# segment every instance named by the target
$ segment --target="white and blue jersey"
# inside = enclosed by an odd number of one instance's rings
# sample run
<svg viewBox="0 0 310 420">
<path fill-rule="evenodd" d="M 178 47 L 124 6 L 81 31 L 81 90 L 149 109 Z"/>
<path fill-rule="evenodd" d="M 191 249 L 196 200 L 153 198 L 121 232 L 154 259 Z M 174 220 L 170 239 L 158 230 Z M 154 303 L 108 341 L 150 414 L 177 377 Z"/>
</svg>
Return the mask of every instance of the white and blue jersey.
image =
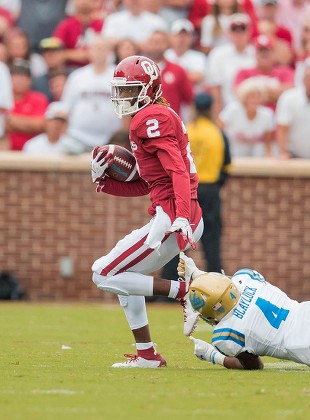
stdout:
<svg viewBox="0 0 310 420">
<path fill-rule="evenodd" d="M 212 344 L 224 354 L 232 357 L 246 351 L 259 356 L 268 356 L 290 360 L 310 366 L 310 301 L 301 303 L 291 299 L 281 290 L 267 282 L 261 274 L 245 267 L 235 273 L 232 280 L 241 293 L 238 304 L 217 325 L 213 331 Z"/>
</svg>

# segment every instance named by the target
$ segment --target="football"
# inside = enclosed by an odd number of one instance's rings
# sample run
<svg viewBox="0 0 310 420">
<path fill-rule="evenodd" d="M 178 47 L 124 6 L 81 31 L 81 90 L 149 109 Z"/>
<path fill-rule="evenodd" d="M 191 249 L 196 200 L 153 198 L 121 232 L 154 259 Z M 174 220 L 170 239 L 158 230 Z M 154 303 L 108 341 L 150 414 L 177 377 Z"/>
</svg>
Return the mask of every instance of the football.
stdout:
<svg viewBox="0 0 310 420">
<path fill-rule="evenodd" d="M 98 148 L 97 154 L 104 151 L 107 151 L 107 155 L 111 153 L 114 157 L 114 161 L 112 165 L 105 171 L 106 175 L 115 180 L 125 182 L 136 180 L 140 177 L 137 168 L 136 161 L 134 155 L 127 149 L 121 146 L 117 145 L 109 144 L 110 145 L 105 145 Z"/>
</svg>

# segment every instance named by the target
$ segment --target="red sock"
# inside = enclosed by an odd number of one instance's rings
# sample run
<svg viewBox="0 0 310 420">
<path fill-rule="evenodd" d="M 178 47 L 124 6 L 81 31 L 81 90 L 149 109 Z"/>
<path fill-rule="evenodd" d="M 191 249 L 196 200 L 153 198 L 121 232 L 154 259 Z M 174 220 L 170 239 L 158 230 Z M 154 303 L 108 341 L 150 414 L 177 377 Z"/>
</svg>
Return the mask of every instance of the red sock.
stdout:
<svg viewBox="0 0 310 420">
<path fill-rule="evenodd" d="M 137 350 L 137 352 L 138 356 L 148 360 L 153 360 L 155 358 L 156 352 L 155 348 L 153 347 L 151 347 L 145 350 Z"/>
<path fill-rule="evenodd" d="M 177 294 L 176 299 L 180 300 L 183 299 L 187 292 L 186 286 L 186 282 L 184 281 L 180 281 L 179 284 L 179 290 Z"/>
</svg>

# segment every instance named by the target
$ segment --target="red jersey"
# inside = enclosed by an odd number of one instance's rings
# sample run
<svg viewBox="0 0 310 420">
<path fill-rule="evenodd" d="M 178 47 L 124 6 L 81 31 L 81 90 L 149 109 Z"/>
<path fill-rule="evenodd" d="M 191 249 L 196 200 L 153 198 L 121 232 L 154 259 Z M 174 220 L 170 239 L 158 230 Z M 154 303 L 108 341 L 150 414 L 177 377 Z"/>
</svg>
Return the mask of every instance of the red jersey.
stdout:
<svg viewBox="0 0 310 420">
<path fill-rule="evenodd" d="M 94 33 L 100 33 L 103 25 L 103 19 L 93 19 L 87 26 L 83 25 L 81 21 L 74 16 L 71 16 L 61 21 L 56 28 L 53 35 L 58 38 L 62 41 L 66 49 L 86 48 L 89 42 L 89 40 Z M 88 63 L 80 63 L 68 62 L 67 65 L 74 65 L 80 67 Z"/>
<path fill-rule="evenodd" d="M 185 127 L 181 119 L 171 108 L 158 104 L 151 104 L 141 110 L 133 117 L 130 128 L 130 141 L 133 153 L 136 158 L 141 180 L 124 183 L 109 179 L 105 180 L 104 192 L 117 195 L 133 196 L 147 194 L 149 191 L 152 204 L 149 210 L 150 215 L 155 214 L 155 208 L 158 204 L 172 217 L 183 217 L 191 220 L 191 200 L 197 200 L 198 177 L 189 146 L 189 142 Z"/>
<path fill-rule="evenodd" d="M 29 91 L 21 101 L 15 102 L 10 114 L 14 115 L 34 117 L 40 117 L 44 118 L 45 111 L 48 105 L 48 99 L 42 93 L 33 91 Z M 9 133 L 10 150 L 21 150 L 26 142 L 27 141 L 39 133 L 37 132 L 29 133 L 25 133 L 17 131 Z"/>
</svg>

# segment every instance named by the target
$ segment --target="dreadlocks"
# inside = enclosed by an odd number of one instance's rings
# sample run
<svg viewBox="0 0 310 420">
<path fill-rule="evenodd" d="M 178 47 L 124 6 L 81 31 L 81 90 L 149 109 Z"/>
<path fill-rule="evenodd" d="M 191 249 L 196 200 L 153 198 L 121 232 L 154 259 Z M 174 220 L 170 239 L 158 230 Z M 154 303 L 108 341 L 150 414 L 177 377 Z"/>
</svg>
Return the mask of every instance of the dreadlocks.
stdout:
<svg viewBox="0 0 310 420">
<path fill-rule="evenodd" d="M 163 97 L 162 96 L 160 97 L 157 99 L 156 99 L 154 103 L 156 104 L 160 104 L 165 106 L 170 107 L 170 103 Z"/>
</svg>

